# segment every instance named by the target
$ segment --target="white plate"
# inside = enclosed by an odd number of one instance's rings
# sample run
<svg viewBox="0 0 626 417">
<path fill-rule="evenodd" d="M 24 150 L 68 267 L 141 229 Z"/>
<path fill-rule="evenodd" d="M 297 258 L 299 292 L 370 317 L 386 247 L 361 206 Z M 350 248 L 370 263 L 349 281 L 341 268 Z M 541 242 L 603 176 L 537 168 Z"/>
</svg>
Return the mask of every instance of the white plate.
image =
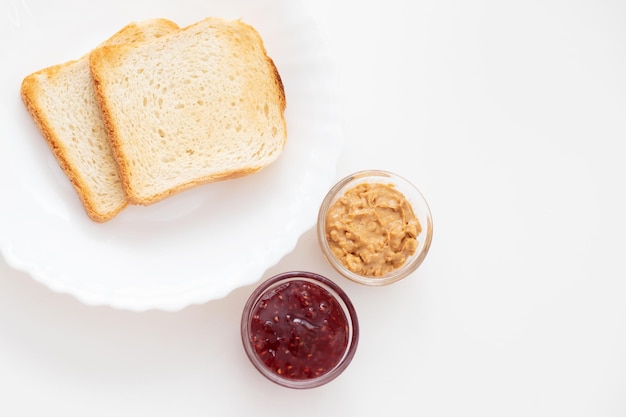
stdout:
<svg viewBox="0 0 626 417">
<path fill-rule="evenodd" d="M 5 0 L 0 11 L 0 52 L 1 70 L 0 179 L 2 198 L 0 213 L 0 248 L 9 264 L 28 273 L 52 290 L 71 294 L 86 304 L 103 305 L 138 311 L 149 309 L 177 310 L 189 305 L 223 297 L 235 288 L 258 281 L 265 271 L 293 249 L 302 234 L 314 226 L 319 205 L 335 178 L 336 167 L 343 143 L 333 67 L 317 28 L 298 1 L 212 0 L 109 0 L 105 2 L 66 0 L 51 2 L 44 0 Z M 258 29 L 283 79 L 287 100 L 288 143 L 279 160 L 259 173 L 240 179 L 201 186 L 147 207 L 130 206 L 108 223 L 98 224 L 88 219 L 75 193 L 22 104 L 18 91 L 23 77 L 40 68 L 77 58 L 129 22 L 154 17 L 166 17 L 183 26 L 211 15 L 243 20 Z"/>
</svg>

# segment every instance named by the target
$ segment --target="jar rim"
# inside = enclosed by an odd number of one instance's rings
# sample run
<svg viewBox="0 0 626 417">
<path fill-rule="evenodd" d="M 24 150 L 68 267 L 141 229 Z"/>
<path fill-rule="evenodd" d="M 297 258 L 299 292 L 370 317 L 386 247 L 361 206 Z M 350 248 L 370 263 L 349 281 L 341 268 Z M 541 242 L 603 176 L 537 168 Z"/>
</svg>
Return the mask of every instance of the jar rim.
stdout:
<svg viewBox="0 0 626 417">
<path fill-rule="evenodd" d="M 421 191 L 406 178 L 389 171 L 373 169 L 358 171 L 342 178 L 328 191 L 319 208 L 316 228 L 318 243 L 325 258 L 334 270 L 349 280 L 362 284 L 373 286 L 381 286 L 396 282 L 412 274 L 422 264 L 428 253 L 432 242 L 433 228 L 432 214 L 428 203 Z M 423 228 L 422 232 L 418 237 L 419 244 L 418 249 L 402 266 L 380 277 L 369 276 L 356 273 L 347 268 L 332 252 L 326 236 L 326 216 L 332 204 L 351 188 L 360 184 L 380 182 L 394 185 L 410 203 Z"/>
<path fill-rule="evenodd" d="M 346 292 L 332 280 L 322 275 L 307 271 L 288 271 L 272 276 L 256 287 L 249 297 L 244 307 L 241 320 L 241 334 L 243 347 L 250 361 L 259 372 L 268 379 L 282 386 L 299 389 L 319 387 L 335 379 L 345 370 L 352 360 L 356 352 L 359 338 L 359 325 L 356 310 Z M 312 283 L 326 290 L 340 305 L 345 315 L 349 331 L 347 345 L 340 360 L 330 369 L 317 377 L 308 379 L 292 379 L 280 376 L 265 365 L 258 356 L 250 339 L 250 324 L 254 310 L 261 298 L 273 289 L 286 282 L 299 280 Z"/>
</svg>

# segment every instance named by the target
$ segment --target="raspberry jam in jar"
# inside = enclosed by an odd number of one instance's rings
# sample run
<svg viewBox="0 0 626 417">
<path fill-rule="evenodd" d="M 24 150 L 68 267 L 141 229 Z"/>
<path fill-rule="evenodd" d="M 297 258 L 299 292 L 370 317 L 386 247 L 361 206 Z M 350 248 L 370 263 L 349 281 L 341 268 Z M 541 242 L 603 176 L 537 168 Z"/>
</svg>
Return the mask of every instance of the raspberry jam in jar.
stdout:
<svg viewBox="0 0 626 417">
<path fill-rule="evenodd" d="M 320 386 L 336 378 L 348 365 L 354 355 L 358 341 L 358 320 L 353 306 L 345 293 L 333 281 L 312 272 L 294 271 L 277 275 L 267 280 L 253 292 L 245 306 L 241 325 L 243 345 L 248 356 L 257 369 L 270 380 L 284 386 L 292 388 L 310 388 Z"/>
</svg>

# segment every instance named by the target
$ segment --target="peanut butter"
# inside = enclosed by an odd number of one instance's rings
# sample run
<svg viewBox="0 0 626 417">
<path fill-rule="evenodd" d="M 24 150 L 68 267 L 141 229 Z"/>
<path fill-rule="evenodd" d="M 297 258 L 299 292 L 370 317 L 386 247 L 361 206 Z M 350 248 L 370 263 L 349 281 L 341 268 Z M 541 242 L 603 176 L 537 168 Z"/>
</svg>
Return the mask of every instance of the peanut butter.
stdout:
<svg viewBox="0 0 626 417">
<path fill-rule="evenodd" d="M 327 240 L 333 254 L 351 271 L 359 275 L 379 277 L 402 266 L 410 256 L 414 254 L 418 246 L 417 237 L 422 231 L 421 225 L 414 213 L 412 206 L 402 193 L 390 184 L 376 183 L 362 183 L 350 189 L 331 206 L 327 212 L 325 226 Z"/>
</svg>

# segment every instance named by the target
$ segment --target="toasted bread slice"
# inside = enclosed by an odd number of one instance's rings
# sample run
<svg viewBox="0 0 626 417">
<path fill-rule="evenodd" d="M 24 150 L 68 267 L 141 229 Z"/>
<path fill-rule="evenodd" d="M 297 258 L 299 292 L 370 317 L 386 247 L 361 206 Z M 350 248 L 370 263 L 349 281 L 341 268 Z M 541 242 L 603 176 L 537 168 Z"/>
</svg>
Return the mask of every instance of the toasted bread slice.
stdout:
<svg viewBox="0 0 626 417">
<path fill-rule="evenodd" d="M 116 163 L 110 148 L 104 123 L 97 102 L 89 67 L 88 54 L 76 60 L 46 68 L 27 76 L 23 81 L 21 87 L 21 96 L 28 110 L 31 114 L 62 168 L 74 187 L 89 217 L 96 222 L 105 222 L 120 212 L 128 203 L 120 180 Z M 152 38 L 156 38 L 178 29 L 177 24 L 165 19 L 150 19 L 127 25 L 102 44 L 108 45 L 121 44 L 134 45 Z"/>
<path fill-rule="evenodd" d="M 127 197 L 131 203 L 147 205 L 178 192 L 200 184 L 244 176 L 258 171 L 278 158 L 286 144 L 287 130 L 284 114 L 286 103 L 282 81 L 273 62 L 268 56 L 261 37 L 253 27 L 238 20 L 232 21 L 210 17 L 175 32 L 136 46 L 116 45 L 100 47 L 90 55 L 91 69 L 98 97 Z"/>
</svg>

